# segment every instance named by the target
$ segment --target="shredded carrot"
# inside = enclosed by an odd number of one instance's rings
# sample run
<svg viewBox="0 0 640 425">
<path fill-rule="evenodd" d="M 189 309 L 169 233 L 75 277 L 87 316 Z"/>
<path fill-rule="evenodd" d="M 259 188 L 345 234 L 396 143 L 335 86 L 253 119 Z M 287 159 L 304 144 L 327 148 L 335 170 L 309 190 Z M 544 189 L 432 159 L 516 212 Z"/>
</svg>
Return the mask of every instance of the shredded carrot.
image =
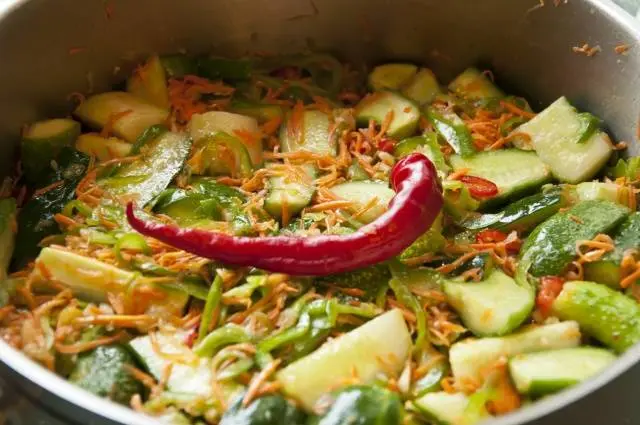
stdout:
<svg viewBox="0 0 640 425">
<path fill-rule="evenodd" d="M 524 118 L 530 119 L 534 118 L 537 114 L 522 109 L 518 107 L 512 103 L 505 101 L 501 100 L 499 104 L 510 112 L 516 115 L 520 116 Z"/>
<path fill-rule="evenodd" d="M 156 382 L 155 378 L 139 369 L 129 364 L 124 365 L 126 371 L 132 376 L 146 387 L 150 389 L 155 387 L 157 383 Z"/>
<path fill-rule="evenodd" d="M 274 135 L 277 131 L 282 123 L 282 118 L 279 116 L 275 116 L 275 117 L 266 122 L 262 125 L 262 129 L 263 133 L 269 136 Z"/>
<path fill-rule="evenodd" d="M 120 332 L 120 333 L 110 336 L 99 338 L 92 341 L 84 342 L 80 342 L 68 345 L 63 344 L 55 341 L 55 347 L 57 351 L 63 354 L 75 354 L 91 350 L 98 347 L 103 345 L 107 345 L 119 341 L 127 336 L 124 332 Z"/>
<path fill-rule="evenodd" d="M 631 46 L 627 44 L 622 43 L 616 46 L 615 46 L 614 50 L 616 54 L 625 54 L 630 50 Z"/>
<path fill-rule="evenodd" d="M 76 55 L 80 53 L 82 53 L 88 50 L 86 47 L 73 47 L 75 48 L 70 48 L 68 52 L 69 55 Z"/>
<path fill-rule="evenodd" d="M 32 196 L 37 197 L 42 195 L 64 184 L 64 180 L 60 180 L 40 189 L 36 190 Z"/>
<path fill-rule="evenodd" d="M 275 371 L 276 371 L 282 360 L 280 359 L 276 359 L 270 363 L 255 376 L 253 377 L 245 394 L 242 401 L 242 405 L 246 407 L 250 404 L 253 399 L 257 397 L 259 389 Z"/>
<path fill-rule="evenodd" d="M 591 57 L 595 55 L 602 50 L 600 46 L 591 47 L 588 43 L 585 43 L 581 46 L 576 46 L 572 47 L 573 52 L 583 54 L 588 57 Z"/>
</svg>

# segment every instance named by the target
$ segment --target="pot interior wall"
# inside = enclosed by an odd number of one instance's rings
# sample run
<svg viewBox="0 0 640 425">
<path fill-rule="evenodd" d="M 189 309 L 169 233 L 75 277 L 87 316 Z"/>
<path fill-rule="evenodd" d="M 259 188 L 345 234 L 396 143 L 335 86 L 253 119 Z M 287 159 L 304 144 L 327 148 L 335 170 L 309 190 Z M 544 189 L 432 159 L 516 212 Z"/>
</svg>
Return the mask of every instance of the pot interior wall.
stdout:
<svg viewBox="0 0 640 425">
<path fill-rule="evenodd" d="M 75 0 L 33 0 L 19 3 L 0 24 L 0 136 L 5 144 L 13 147 L 21 126 L 35 119 L 70 112 L 72 105 L 66 96 L 75 91 L 86 93 L 103 90 L 126 76 L 134 62 L 150 52 L 211 51 L 226 55 L 241 55 L 248 51 L 297 52 L 309 49 L 331 52 L 350 61 L 372 63 L 392 59 L 416 61 L 431 66 L 444 83 L 469 64 L 477 64 L 493 70 L 500 85 L 515 94 L 527 96 L 537 108 L 564 94 L 580 107 L 590 110 L 604 119 L 616 139 L 631 141 L 635 134 L 640 102 L 633 89 L 640 81 L 640 48 L 633 48 L 625 55 L 616 54 L 614 47 L 622 43 L 636 44 L 630 29 L 615 25 L 608 12 L 585 1 L 571 1 L 554 7 L 550 0 L 544 8 L 535 0 L 288 0 L 269 1 L 247 0 L 97 0 L 79 2 Z M 601 51 L 592 58 L 573 52 L 572 47 L 584 44 L 600 45 Z M 9 170 L 12 155 L 2 155 L 2 170 Z"/>
</svg>

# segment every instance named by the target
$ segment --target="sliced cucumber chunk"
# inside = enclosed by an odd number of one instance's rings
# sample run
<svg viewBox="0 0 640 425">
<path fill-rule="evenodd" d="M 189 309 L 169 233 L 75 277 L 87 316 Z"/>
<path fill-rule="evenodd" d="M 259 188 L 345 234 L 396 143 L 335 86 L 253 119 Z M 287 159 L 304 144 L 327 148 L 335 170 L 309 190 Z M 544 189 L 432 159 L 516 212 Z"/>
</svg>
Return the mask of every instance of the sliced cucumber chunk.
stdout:
<svg viewBox="0 0 640 425">
<path fill-rule="evenodd" d="M 523 394 L 535 396 L 540 396 L 559 391 L 570 386 L 577 384 L 597 374 L 616 360 L 616 356 L 609 351 L 604 349 L 591 347 L 578 347 L 565 349 L 523 354 L 518 355 L 512 358 L 509 363 L 510 374 L 518 391 Z"/>
<path fill-rule="evenodd" d="M 469 397 L 462 393 L 433 392 L 435 393 L 429 393 L 418 399 L 413 402 L 415 407 L 438 425 L 468 425 L 464 423 L 464 414 L 466 409 L 469 404 Z"/>
<path fill-rule="evenodd" d="M 290 165 L 287 176 L 283 176 L 271 177 L 268 182 L 268 192 L 264 204 L 264 208 L 269 214 L 278 219 L 283 219 L 283 212 L 287 212 L 289 218 L 298 214 L 304 208 L 311 203 L 315 190 L 313 182 L 316 173 L 314 167 L 309 165 L 298 166 Z"/>
<path fill-rule="evenodd" d="M 393 115 L 387 131 L 388 136 L 395 139 L 401 139 L 413 135 L 418 128 L 420 116 L 420 110 L 418 106 L 398 93 L 387 91 L 382 91 L 368 95 L 357 105 L 355 114 L 358 125 L 366 127 L 371 119 L 379 125 L 383 123 L 390 112 Z"/>
<path fill-rule="evenodd" d="M 152 284 L 136 273 L 124 270 L 106 263 L 57 248 L 45 247 L 36 260 L 37 266 L 33 272 L 36 277 L 55 281 L 71 289 L 76 296 L 84 300 L 95 302 L 107 302 L 107 293 L 118 293 L 125 294 L 131 285 L 138 284 L 146 284 L 151 285 L 157 290 L 164 292 L 165 296 L 161 299 L 152 299 L 144 303 L 138 302 L 136 306 L 137 310 L 151 314 L 162 316 L 180 316 L 187 302 L 189 297 L 186 293 L 176 290 L 161 288 Z M 43 269 L 48 275 L 43 275 Z"/>
<path fill-rule="evenodd" d="M 503 92 L 493 84 L 485 74 L 475 68 L 468 68 L 460 74 L 449 84 L 449 88 L 451 91 L 464 98 L 477 99 L 500 98 L 505 96 Z"/>
<path fill-rule="evenodd" d="M 83 134 L 78 137 L 75 145 L 76 149 L 90 156 L 96 157 L 100 161 L 105 161 L 116 158 L 120 158 L 128 156 L 131 152 L 133 145 L 115 137 L 103 137 L 96 133 L 86 133 L 88 134 Z"/>
<path fill-rule="evenodd" d="M 551 174 L 548 168 L 534 152 L 525 151 L 517 149 L 502 149 L 502 150 L 478 152 L 475 156 L 467 158 L 457 155 L 451 156 L 450 161 L 454 171 L 467 170 L 467 175 L 480 177 L 494 183 L 498 188 L 498 194 L 491 199 L 483 201 L 482 206 L 493 205 L 518 197 L 528 192 L 533 192 L 551 179 Z"/>
<path fill-rule="evenodd" d="M 222 111 L 211 111 L 203 114 L 194 114 L 190 122 L 190 134 L 195 143 L 204 137 L 213 135 L 219 132 L 223 132 L 240 140 L 245 146 L 251 158 L 251 161 L 254 167 L 260 166 L 263 161 L 263 151 L 262 140 L 257 120 L 253 117 Z"/>
<path fill-rule="evenodd" d="M 565 283 L 562 291 L 553 304 L 553 310 L 558 317 L 567 320 L 574 320 L 580 324 L 581 329 L 618 353 L 622 353 L 640 341 L 640 305 L 633 299 L 604 285 L 592 282 L 578 281 L 572 281 Z"/>
<path fill-rule="evenodd" d="M 312 410 L 317 400 L 323 395 L 344 385 L 345 380 L 353 375 L 354 370 L 362 383 L 371 382 L 378 374 L 390 371 L 397 374 L 401 371 L 411 350 L 411 337 L 400 310 L 391 310 L 342 336 L 329 341 L 314 352 L 289 365 L 277 373 L 276 378 L 282 384 L 284 393 L 299 401 L 307 410 Z M 383 366 L 380 359 L 384 362 Z"/>
<path fill-rule="evenodd" d="M 165 132 L 147 146 L 141 158 L 122 167 L 112 176 L 99 181 L 101 186 L 111 193 L 118 196 L 122 195 L 135 196 L 139 206 L 144 205 L 164 190 L 171 182 L 175 176 L 182 168 L 191 148 L 191 141 L 185 134 L 169 132 Z"/>
<path fill-rule="evenodd" d="M 395 192 L 384 183 L 369 181 L 359 181 L 357 182 L 349 182 L 337 185 L 331 188 L 331 192 L 340 198 L 353 202 L 354 206 L 351 208 L 353 212 L 364 211 L 356 218 L 363 223 L 369 223 L 373 221 L 385 212 L 390 201 L 395 196 Z M 362 210 L 366 207 L 370 207 L 365 210 Z"/>
<path fill-rule="evenodd" d="M 613 251 L 608 253 L 600 261 L 589 262 L 584 264 L 584 274 L 586 279 L 607 285 L 613 287 L 618 287 L 621 280 L 621 265 L 625 252 L 640 248 L 640 212 L 635 212 L 628 217 L 615 231 L 612 235 L 615 247 Z"/>
<path fill-rule="evenodd" d="M 233 177 L 240 177 L 247 178 L 251 176 L 253 172 L 252 160 L 245 144 L 238 138 L 223 132 L 217 132 L 200 137 L 195 144 L 194 148 L 194 152 L 188 162 L 189 168 L 193 174 L 202 175 L 229 175 Z"/>
<path fill-rule="evenodd" d="M 515 132 L 528 134 L 534 148 L 544 163 L 548 165 L 556 178 L 562 181 L 570 183 L 577 183 L 591 179 L 607 162 L 613 150 L 609 137 L 604 132 L 596 131 L 586 140 L 582 141 L 584 131 L 591 131 L 586 128 L 580 114 L 570 104 L 565 97 L 561 97 L 530 121 L 517 128 Z"/>
<path fill-rule="evenodd" d="M 472 156 L 476 153 L 476 149 L 473 143 L 473 139 L 469 130 L 463 120 L 455 113 L 437 109 L 434 107 L 427 107 L 425 113 L 427 117 L 440 136 L 451 146 L 456 153 L 465 158 Z"/>
<path fill-rule="evenodd" d="M 211 358 L 199 358 L 182 342 L 187 335 L 183 333 L 168 334 L 170 333 L 157 332 L 155 336 L 156 341 L 162 352 L 170 356 L 182 357 L 183 362 L 171 361 L 159 355 L 156 351 L 150 336 L 140 336 L 130 341 L 129 345 L 150 373 L 157 379 L 161 379 L 168 364 L 172 364 L 172 371 L 166 384 L 168 390 L 177 393 L 205 398 L 213 397 L 212 388 L 212 378 Z M 242 390 L 242 386 L 235 384 L 229 384 L 224 382 L 217 382 L 226 400 L 230 400 Z"/>
<path fill-rule="evenodd" d="M 524 287 L 498 269 L 494 269 L 487 278 L 479 282 L 464 282 L 453 280 L 445 280 L 443 288 L 449 302 L 460 315 L 466 327 L 477 336 L 500 336 L 509 333 L 521 325 L 527 318 L 533 309 L 535 298 L 535 290 L 531 287 Z"/>
<path fill-rule="evenodd" d="M 582 201 L 568 210 L 556 214 L 538 226 L 527 238 L 521 250 L 521 261 L 530 265 L 529 273 L 535 276 L 560 275 L 576 255 L 576 243 L 581 240 L 590 240 L 600 233 L 607 233 L 625 219 L 629 213 L 628 208 L 608 201 Z"/>
<path fill-rule="evenodd" d="M 614 202 L 618 202 L 622 200 L 620 196 L 620 186 L 614 183 L 602 182 L 597 182 L 587 182 L 581 183 L 576 186 L 576 190 L 579 200 L 583 201 L 586 200 L 606 200 Z M 623 205 L 627 205 L 625 198 L 621 204 Z"/>
<path fill-rule="evenodd" d="M 51 171 L 51 161 L 55 160 L 60 151 L 65 147 L 72 146 L 80 134 L 80 124 L 74 120 L 68 119 L 53 119 L 34 123 L 27 128 L 23 135 L 21 143 L 21 164 L 24 170 L 25 176 L 31 183 L 36 183 Z"/>
<path fill-rule="evenodd" d="M 323 112 L 315 110 L 300 111 L 295 108 L 288 116 L 288 117 L 280 132 L 281 149 L 283 152 L 308 151 L 317 154 L 335 156 L 337 148 L 337 140 L 332 136 L 331 127 L 331 120 L 329 116 Z"/>
<path fill-rule="evenodd" d="M 135 70 L 131 77 L 127 80 L 127 91 L 132 94 L 161 108 L 166 109 L 170 107 L 168 90 L 165 70 L 159 57 L 155 55 L 150 57 L 146 63 Z"/>
<path fill-rule="evenodd" d="M 114 135 L 132 143 L 149 127 L 164 123 L 167 119 L 169 114 L 168 110 L 160 108 L 141 99 L 129 93 L 121 92 L 108 92 L 92 96 L 78 106 L 74 112 L 75 116 L 88 125 L 99 130 L 109 125 Z"/>
<path fill-rule="evenodd" d="M 482 382 L 482 372 L 494 365 L 502 357 L 511 357 L 517 354 L 564 348 L 577 347 L 581 341 L 581 335 L 578 323 L 573 321 L 567 321 L 527 329 L 521 332 L 502 337 L 474 339 L 469 338 L 453 344 L 450 350 L 449 357 L 451 367 L 454 377 L 462 383 L 466 379 L 476 382 Z"/>
<path fill-rule="evenodd" d="M 420 105 L 430 104 L 441 91 L 439 84 L 434 74 L 430 69 L 422 68 L 418 72 L 402 89 L 402 93 L 408 98 L 414 101 Z"/>
<path fill-rule="evenodd" d="M 516 230 L 520 233 L 525 233 L 540 223 L 559 211 L 559 209 L 568 203 L 562 190 L 555 188 L 546 193 L 541 193 L 529 196 L 510 204 L 501 211 L 494 214 L 484 214 L 477 216 L 473 216 L 464 220 L 461 224 L 462 227 L 471 230 L 480 230 L 488 227 L 506 231 Z"/>
<path fill-rule="evenodd" d="M 379 91 L 389 89 L 394 90 L 398 90 L 414 78 L 418 69 L 416 65 L 403 63 L 391 63 L 377 66 L 372 70 L 368 77 L 368 82 L 371 89 L 375 91 Z"/>
</svg>

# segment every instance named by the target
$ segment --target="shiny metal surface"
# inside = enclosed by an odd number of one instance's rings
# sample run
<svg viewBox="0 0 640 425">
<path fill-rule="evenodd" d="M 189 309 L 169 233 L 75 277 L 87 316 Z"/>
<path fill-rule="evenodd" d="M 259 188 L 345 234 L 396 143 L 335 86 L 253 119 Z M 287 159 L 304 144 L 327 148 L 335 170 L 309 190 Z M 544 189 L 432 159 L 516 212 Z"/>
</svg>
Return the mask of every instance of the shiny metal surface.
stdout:
<svg viewBox="0 0 640 425">
<path fill-rule="evenodd" d="M 66 99 L 70 92 L 100 91 L 124 77 L 136 60 L 151 52 L 206 51 L 235 55 L 258 50 L 289 52 L 308 49 L 329 51 L 352 61 L 372 62 L 399 59 L 428 64 L 444 82 L 473 62 L 492 69 L 501 85 L 511 92 L 529 97 L 538 108 L 563 94 L 579 106 L 603 118 L 615 139 L 630 141 L 632 154 L 640 154 L 636 132 L 640 110 L 640 28 L 637 22 L 608 0 L 571 0 L 555 8 L 550 0 L 545 7 L 536 8 L 539 0 L 212 0 L 0 0 L 0 139 L 3 143 L 0 170 L 10 171 L 13 150 L 22 124 L 46 116 L 69 113 L 71 105 Z M 640 404 L 634 399 L 640 382 L 640 347 L 635 347 L 604 373 L 582 385 L 492 422 L 497 425 L 640 424 Z M 69 422 L 100 425 L 126 424 L 139 425 L 154 423 L 126 409 L 83 392 L 30 361 L 0 341 L 0 372 L 10 374 L 19 389 Z M 584 44 L 599 45 L 602 51 L 592 58 L 572 52 L 572 47 Z M 632 46 L 627 55 L 615 54 L 614 47 L 622 43 Z M 70 48 L 85 49 L 71 56 Z M 105 4 L 113 11 L 108 20 Z"/>
</svg>

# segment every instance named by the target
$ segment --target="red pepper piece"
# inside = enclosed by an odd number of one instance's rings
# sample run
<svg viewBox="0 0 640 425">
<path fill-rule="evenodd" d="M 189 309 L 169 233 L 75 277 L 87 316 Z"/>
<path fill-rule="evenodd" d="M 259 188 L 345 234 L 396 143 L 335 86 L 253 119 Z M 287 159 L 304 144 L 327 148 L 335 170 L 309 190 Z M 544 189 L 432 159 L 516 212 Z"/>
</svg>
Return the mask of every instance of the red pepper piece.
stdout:
<svg viewBox="0 0 640 425">
<path fill-rule="evenodd" d="M 396 141 L 386 138 L 379 141 L 378 146 L 378 150 L 380 150 L 389 153 L 393 153 L 394 151 Z"/>
<path fill-rule="evenodd" d="M 491 198 L 497 195 L 499 191 L 497 186 L 492 182 L 488 180 L 484 179 L 480 177 L 468 175 L 459 176 L 459 180 L 467 186 L 472 197 L 479 199 Z"/>
<path fill-rule="evenodd" d="M 536 304 L 541 313 L 546 317 L 550 312 L 554 301 L 559 295 L 563 288 L 565 281 L 563 278 L 556 276 L 545 276 L 540 279 L 540 289 L 536 299 Z"/>
<path fill-rule="evenodd" d="M 197 229 L 182 229 L 178 227 L 140 219 L 135 214 L 132 202 L 127 205 L 127 217 L 131 226 L 140 233 L 202 257 L 218 260 L 229 265 L 242 266 L 251 266 L 270 271 L 298 275 L 324 275 L 345 272 L 382 262 L 399 254 L 420 236 L 430 228 L 443 205 L 442 190 L 438 180 L 435 167 L 427 157 L 417 152 L 400 160 L 391 171 L 391 183 L 396 194 L 389 204 L 387 211 L 373 222 L 348 235 L 322 235 L 306 237 L 277 236 L 269 237 L 239 237 Z"/>
<path fill-rule="evenodd" d="M 498 230 L 492 229 L 486 229 L 479 232 L 476 236 L 476 241 L 479 243 L 494 243 L 501 242 L 507 239 L 508 235 Z M 518 253 L 522 245 L 522 242 L 519 238 L 506 244 L 506 249 L 511 253 Z"/>
</svg>

